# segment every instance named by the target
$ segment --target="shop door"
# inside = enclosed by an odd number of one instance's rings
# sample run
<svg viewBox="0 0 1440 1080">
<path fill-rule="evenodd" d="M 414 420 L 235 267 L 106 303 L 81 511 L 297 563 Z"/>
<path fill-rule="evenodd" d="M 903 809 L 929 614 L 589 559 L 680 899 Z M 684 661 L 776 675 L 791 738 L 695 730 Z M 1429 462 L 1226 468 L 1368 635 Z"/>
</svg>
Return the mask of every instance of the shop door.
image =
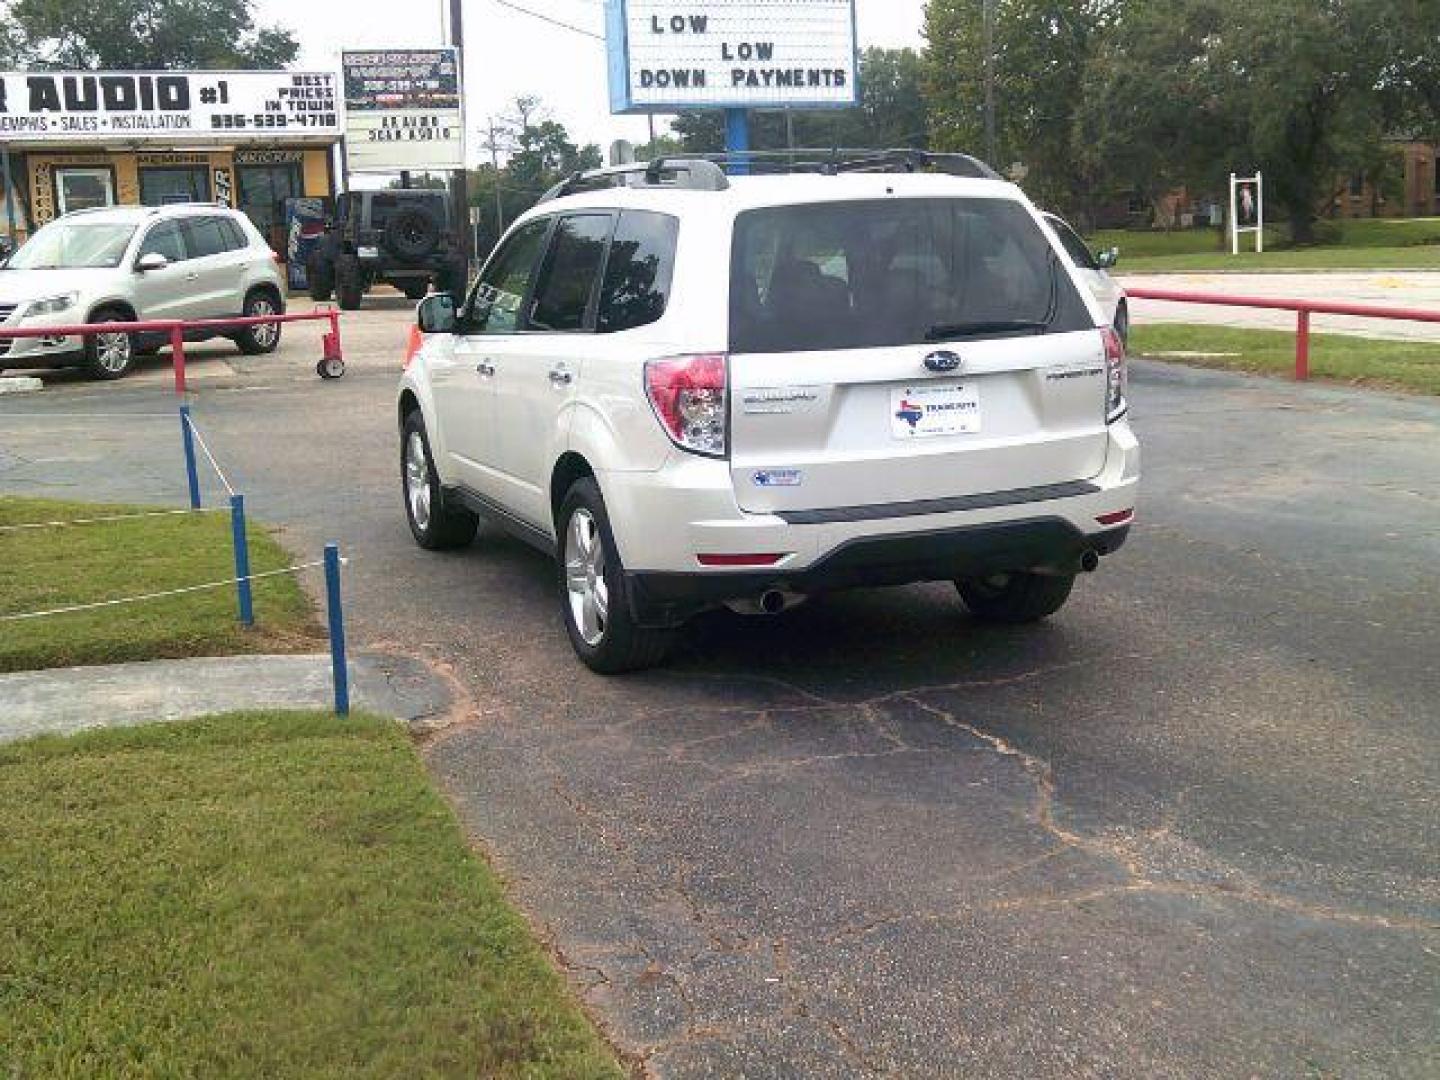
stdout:
<svg viewBox="0 0 1440 1080">
<path fill-rule="evenodd" d="M 148 206 L 159 206 L 183 203 L 199 203 L 212 201 L 208 167 L 201 165 L 174 167 L 143 167 L 139 170 L 141 195 L 141 204 Z"/>
<path fill-rule="evenodd" d="M 64 214 L 74 211 L 114 205 L 114 181 L 110 168 L 60 168 L 55 171 L 55 180 L 59 213 Z"/>
<path fill-rule="evenodd" d="M 304 196 L 302 169 L 299 163 L 241 166 L 237 167 L 238 199 L 239 208 L 246 213 L 275 251 L 283 253 L 286 249 L 285 220 L 286 199 Z"/>
</svg>

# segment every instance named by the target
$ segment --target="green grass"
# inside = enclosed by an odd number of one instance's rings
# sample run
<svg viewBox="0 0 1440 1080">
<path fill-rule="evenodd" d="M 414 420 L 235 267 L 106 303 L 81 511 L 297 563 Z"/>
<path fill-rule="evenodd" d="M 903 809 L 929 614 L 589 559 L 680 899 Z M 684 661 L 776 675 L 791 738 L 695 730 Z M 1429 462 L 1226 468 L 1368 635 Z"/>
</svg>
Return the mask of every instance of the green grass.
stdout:
<svg viewBox="0 0 1440 1080">
<path fill-rule="evenodd" d="M 158 600 L 31 620 L 0 622 L 0 671 L 161 658 L 313 649 L 319 639 L 311 606 L 293 575 L 253 583 L 257 628 L 247 631 L 238 625 L 233 587 Z M 228 513 L 152 517 L 95 525 L 0 532 L 0 616 L 147 593 L 230 578 L 234 573 Z M 0 497 L 0 525 L 76 519 L 156 509 Z M 298 562 L 267 531 L 252 524 L 249 530 L 252 572 L 259 573 Z"/>
<path fill-rule="evenodd" d="M 1212 229 L 1161 231 L 1104 230 L 1088 238 L 1092 247 L 1098 250 L 1118 245 L 1123 255 L 1118 269 L 1121 273 L 1297 270 L 1440 269 L 1440 218 L 1358 220 L 1317 223 L 1317 245 L 1297 248 L 1290 244 L 1286 227 L 1267 227 L 1266 250 L 1262 255 L 1253 252 L 1253 237 L 1242 237 L 1242 255 L 1229 255 L 1228 240 Z M 1243 250 L 1247 241 L 1252 250 Z"/>
<path fill-rule="evenodd" d="M 0 746 L 0 1075 L 9 1080 L 66 1077 L 606 1077 L 622 1075 L 613 1057 L 571 998 L 488 868 L 468 850 L 453 815 L 432 788 L 403 729 L 389 721 L 299 713 L 255 713 Z"/>
<path fill-rule="evenodd" d="M 1148 324 L 1131 327 L 1130 348 L 1135 355 L 1166 359 L 1163 354 L 1173 352 L 1224 354 L 1214 356 L 1171 358 L 1187 364 L 1287 377 L 1293 377 L 1295 350 L 1294 332 L 1227 328 L 1214 326 L 1179 324 Z M 1394 389 L 1440 395 L 1440 344 L 1397 342 L 1342 335 L 1312 335 L 1310 366 L 1312 378 L 1384 389 Z"/>
</svg>

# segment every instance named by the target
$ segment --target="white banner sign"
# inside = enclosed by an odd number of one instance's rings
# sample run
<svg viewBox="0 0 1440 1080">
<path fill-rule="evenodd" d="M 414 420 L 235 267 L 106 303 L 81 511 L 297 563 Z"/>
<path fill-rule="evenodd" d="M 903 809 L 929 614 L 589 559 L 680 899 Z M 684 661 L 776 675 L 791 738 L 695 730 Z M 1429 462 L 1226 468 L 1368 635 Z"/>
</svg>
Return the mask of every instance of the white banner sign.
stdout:
<svg viewBox="0 0 1440 1080">
<path fill-rule="evenodd" d="M 199 141 L 234 141 L 251 135 L 269 140 L 288 137 L 336 137 L 340 134 L 338 79 L 329 72 L 0 72 L 0 141 L 128 142 L 152 139 L 184 144 Z"/>
<path fill-rule="evenodd" d="M 607 0 L 612 109 L 617 112 L 671 111 L 683 108 L 757 108 L 847 106 L 857 103 L 857 58 L 853 0 L 633 0 Z"/>
<path fill-rule="evenodd" d="M 457 57 L 454 49 L 345 52 L 342 59 L 346 106 L 346 140 L 348 168 L 352 171 L 460 170 L 465 166 L 464 124 Z"/>
</svg>

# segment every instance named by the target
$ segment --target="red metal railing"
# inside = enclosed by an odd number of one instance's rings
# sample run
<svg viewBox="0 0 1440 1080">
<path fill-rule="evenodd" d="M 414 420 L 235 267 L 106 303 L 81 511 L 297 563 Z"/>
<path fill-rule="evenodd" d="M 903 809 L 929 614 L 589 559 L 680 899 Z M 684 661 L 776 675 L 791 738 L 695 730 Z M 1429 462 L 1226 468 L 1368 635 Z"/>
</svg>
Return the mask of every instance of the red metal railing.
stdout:
<svg viewBox="0 0 1440 1080">
<path fill-rule="evenodd" d="M 1440 311 L 1386 307 L 1382 306 L 1299 299 L 1283 299 L 1222 294 L 1187 292 L 1139 287 L 1126 287 L 1126 295 L 1133 298 L 1219 306 L 1228 306 L 1291 311 L 1297 313 L 1295 380 L 1303 381 L 1309 378 L 1310 337 L 1311 315 L 1322 314 L 1432 323 L 1440 323 Z"/>
<path fill-rule="evenodd" d="M 327 320 L 331 324 L 323 345 L 325 359 L 341 360 L 338 310 L 329 308 L 306 313 L 182 321 L 176 320 L 151 320 L 28 327 L 0 327 L 0 339 L 18 339 L 84 337 L 105 333 L 164 333 L 168 338 L 171 349 L 176 393 L 183 394 L 187 390 L 184 345 L 185 332 L 192 330 L 236 329 L 259 325 Z"/>
</svg>

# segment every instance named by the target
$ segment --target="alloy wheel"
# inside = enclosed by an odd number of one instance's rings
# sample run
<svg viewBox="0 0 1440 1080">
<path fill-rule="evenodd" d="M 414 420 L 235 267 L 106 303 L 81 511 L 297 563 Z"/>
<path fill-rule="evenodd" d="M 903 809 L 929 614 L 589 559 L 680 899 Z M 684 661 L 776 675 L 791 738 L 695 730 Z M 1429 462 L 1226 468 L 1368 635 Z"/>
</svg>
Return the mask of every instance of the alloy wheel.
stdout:
<svg viewBox="0 0 1440 1080">
<path fill-rule="evenodd" d="M 608 623 L 609 594 L 605 576 L 606 561 L 604 543 L 597 521 L 589 510 L 581 507 L 576 509 L 566 530 L 565 553 L 566 583 L 571 614 L 576 628 L 586 644 L 593 648 L 599 646 L 604 637 Z"/>
<path fill-rule="evenodd" d="M 254 325 L 251 329 L 252 339 L 257 346 L 267 349 L 272 347 L 278 338 L 279 330 L 278 324 L 272 323 Z M 268 298 L 258 297 L 251 301 L 249 315 L 253 317 L 265 317 L 277 314 L 275 306 Z"/>
<path fill-rule="evenodd" d="M 130 364 L 132 353 L 132 343 L 128 334 L 120 332 L 96 334 L 96 358 L 100 367 L 113 374 L 123 372 Z"/>
<path fill-rule="evenodd" d="M 411 431 L 407 441 L 404 467 L 405 489 L 412 518 L 417 528 L 423 532 L 429 528 L 431 513 L 431 493 L 428 460 L 423 439 L 418 431 Z"/>
</svg>

